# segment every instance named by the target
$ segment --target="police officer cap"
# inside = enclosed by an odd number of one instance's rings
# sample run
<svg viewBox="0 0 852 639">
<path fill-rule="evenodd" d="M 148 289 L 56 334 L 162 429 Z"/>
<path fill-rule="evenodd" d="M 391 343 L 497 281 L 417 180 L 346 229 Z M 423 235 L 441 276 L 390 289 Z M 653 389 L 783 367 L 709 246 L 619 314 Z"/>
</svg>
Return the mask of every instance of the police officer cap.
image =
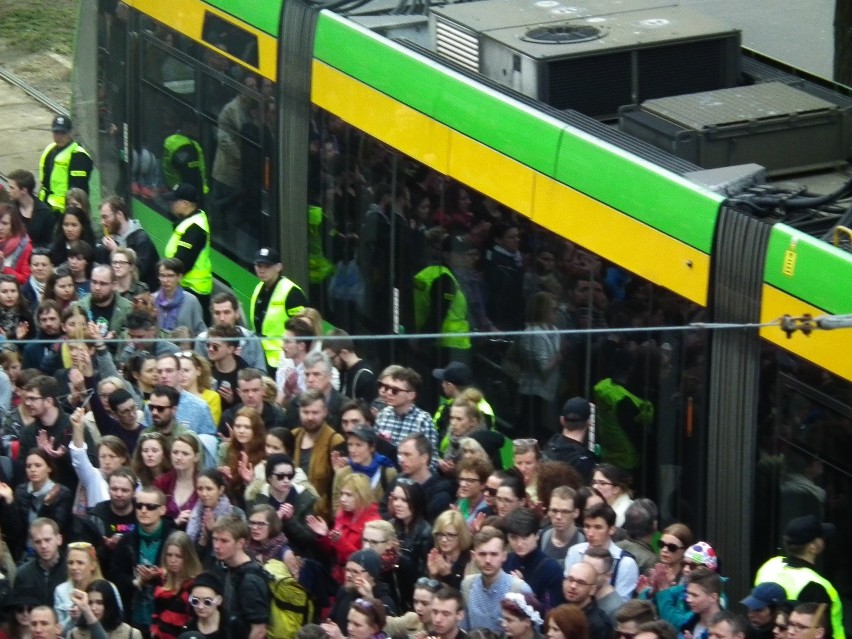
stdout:
<svg viewBox="0 0 852 639">
<path fill-rule="evenodd" d="M 789 521 L 785 529 L 784 535 L 788 543 L 799 546 L 807 544 L 818 538 L 827 538 L 833 535 L 836 529 L 834 525 L 829 523 L 821 523 L 815 515 L 807 515 L 807 516 L 796 518 Z"/>
<path fill-rule="evenodd" d="M 72 122 L 70 118 L 62 115 L 58 115 L 53 119 L 52 124 L 52 131 L 55 132 L 69 133 L 72 129 Z"/>
<path fill-rule="evenodd" d="M 197 204 L 200 200 L 197 189 L 192 184 L 186 183 L 181 183 L 183 184 L 176 185 L 171 192 L 165 195 L 163 198 L 169 201 L 182 200 L 188 201 Z"/>
<path fill-rule="evenodd" d="M 575 397 L 566 401 L 562 409 L 562 416 L 566 421 L 573 422 L 584 422 L 589 419 L 591 412 L 591 408 L 590 404 L 586 399 L 579 397 Z"/>
<path fill-rule="evenodd" d="M 280 263 L 281 259 L 279 254 L 275 249 L 265 247 L 258 250 L 254 259 L 254 264 L 274 265 Z"/>
</svg>

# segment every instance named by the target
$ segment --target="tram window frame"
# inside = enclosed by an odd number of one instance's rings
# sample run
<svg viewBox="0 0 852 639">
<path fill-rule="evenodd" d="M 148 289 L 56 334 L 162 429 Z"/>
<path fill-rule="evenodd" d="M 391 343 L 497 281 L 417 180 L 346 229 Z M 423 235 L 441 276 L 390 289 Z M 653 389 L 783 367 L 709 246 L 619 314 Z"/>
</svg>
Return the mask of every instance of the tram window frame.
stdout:
<svg viewBox="0 0 852 639">
<path fill-rule="evenodd" d="M 198 71 L 199 63 L 179 49 L 170 46 L 162 40 L 149 33 L 145 33 L 141 39 L 142 43 L 140 50 L 140 66 L 142 82 L 156 87 L 168 95 L 195 109 L 197 104 L 200 84 Z M 180 92 L 166 85 L 162 78 L 157 78 L 150 75 L 151 70 L 148 64 L 151 54 L 150 47 L 175 60 L 192 72 L 193 91 L 189 92 Z M 181 38 L 187 39 L 180 34 L 176 35 Z"/>
<path fill-rule="evenodd" d="M 222 17 L 210 11 L 206 11 L 203 22 L 201 38 L 207 45 L 244 63 L 256 70 L 259 68 L 259 43 L 258 36 L 239 26 L 229 22 Z M 233 51 L 223 48 L 221 44 L 236 44 L 240 45 Z M 214 29 L 219 32 L 213 34 Z M 222 39 L 230 41 L 225 43 Z"/>
</svg>

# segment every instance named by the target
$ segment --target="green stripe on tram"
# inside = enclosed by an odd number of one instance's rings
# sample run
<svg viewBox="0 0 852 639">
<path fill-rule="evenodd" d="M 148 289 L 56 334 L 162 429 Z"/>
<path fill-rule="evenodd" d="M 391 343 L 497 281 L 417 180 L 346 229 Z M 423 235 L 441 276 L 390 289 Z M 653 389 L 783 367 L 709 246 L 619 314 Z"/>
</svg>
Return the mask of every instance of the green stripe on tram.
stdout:
<svg viewBox="0 0 852 639">
<path fill-rule="evenodd" d="M 282 0 L 256 0 L 252 1 L 238 0 L 205 0 L 206 3 L 242 20 L 257 29 L 275 37 L 279 37 Z"/>
<path fill-rule="evenodd" d="M 723 198 L 618 150 L 595 142 L 592 138 L 541 117 L 521 106 L 509 103 L 488 91 L 409 56 L 378 36 L 371 36 L 334 15 L 322 13 L 319 20 L 315 42 L 315 57 L 383 93 L 496 150 L 543 174 L 554 178 L 618 210 L 629 211 L 632 217 L 708 254 L 711 250 L 716 218 Z M 674 210 L 680 212 L 676 217 L 670 213 Z"/>
<path fill-rule="evenodd" d="M 773 227 L 770 237 L 767 254 L 765 277 L 767 283 L 831 314 L 852 314 L 852 255 L 823 241 L 814 238 L 783 224 L 778 224 Z"/>
</svg>

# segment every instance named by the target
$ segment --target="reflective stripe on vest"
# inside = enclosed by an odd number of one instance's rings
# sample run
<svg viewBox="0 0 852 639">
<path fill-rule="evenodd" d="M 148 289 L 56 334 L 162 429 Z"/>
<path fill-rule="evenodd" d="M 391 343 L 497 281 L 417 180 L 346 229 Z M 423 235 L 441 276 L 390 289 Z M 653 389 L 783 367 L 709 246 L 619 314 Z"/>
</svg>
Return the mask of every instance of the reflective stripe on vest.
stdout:
<svg viewBox="0 0 852 639">
<path fill-rule="evenodd" d="M 49 179 L 49 184 L 45 183 L 44 177 L 45 163 L 47 157 L 57 145 L 48 145 L 40 159 L 40 175 L 42 179 L 42 185 L 38 197 L 59 212 L 64 211 L 70 175 L 69 169 L 72 157 L 76 152 L 89 156 L 88 152 L 73 140 L 71 143 L 56 154 L 53 161 L 53 165 Z M 74 177 L 85 177 L 86 171 L 74 171 Z"/>
<path fill-rule="evenodd" d="M 618 420 L 617 409 L 618 403 L 627 398 L 636 406 L 638 413 L 638 426 L 643 428 L 653 421 L 654 409 L 651 403 L 632 394 L 627 389 L 607 377 L 594 386 L 594 396 L 596 407 L 596 428 L 601 449 L 601 460 L 616 465 L 627 470 L 632 470 L 638 467 L 639 455 L 629 436 L 624 431 Z"/>
<path fill-rule="evenodd" d="M 842 614 L 842 603 L 838 593 L 831 583 L 814 570 L 808 567 L 793 567 L 788 564 L 784 557 L 779 556 L 770 559 L 758 570 L 755 580 L 755 585 L 768 582 L 774 582 L 783 587 L 789 600 L 797 600 L 802 590 L 811 582 L 815 582 L 823 586 L 828 594 L 831 601 L 830 613 L 833 639 L 845 639 Z"/>
<path fill-rule="evenodd" d="M 295 289 L 302 290 L 297 285 L 286 277 L 282 277 L 276 285 L 271 296 L 261 328 L 260 335 L 271 339 L 262 339 L 262 345 L 268 365 L 276 368 L 282 348 L 282 340 L 285 330 L 284 326 L 288 318 L 296 315 L 303 310 L 303 306 L 287 308 L 287 299 L 291 291 Z M 255 287 L 249 306 L 249 320 L 251 329 L 255 330 L 255 309 L 256 303 L 263 286 L 262 282 Z"/>
<path fill-rule="evenodd" d="M 448 275 L 455 284 L 456 292 L 449 301 L 441 326 L 441 331 L 444 336 L 439 341 L 440 345 L 450 348 L 465 349 L 471 349 L 470 337 L 454 336 L 453 333 L 468 333 L 470 328 L 467 316 L 468 310 L 467 301 L 457 279 L 447 267 L 434 265 L 425 268 L 414 276 L 414 298 L 415 322 L 418 331 L 422 329 L 430 312 L 431 298 L 431 290 L 435 280 L 444 275 Z"/>
<path fill-rule="evenodd" d="M 192 225 L 196 225 L 206 232 L 206 239 L 205 244 L 192 267 L 179 282 L 183 287 L 201 295 L 209 295 L 213 288 L 212 265 L 212 257 L 209 222 L 205 213 L 200 210 L 178 224 L 168 242 L 165 248 L 164 257 L 170 258 L 175 256 L 179 247 L 189 248 L 188 244 L 182 242 L 182 237 Z"/>
</svg>

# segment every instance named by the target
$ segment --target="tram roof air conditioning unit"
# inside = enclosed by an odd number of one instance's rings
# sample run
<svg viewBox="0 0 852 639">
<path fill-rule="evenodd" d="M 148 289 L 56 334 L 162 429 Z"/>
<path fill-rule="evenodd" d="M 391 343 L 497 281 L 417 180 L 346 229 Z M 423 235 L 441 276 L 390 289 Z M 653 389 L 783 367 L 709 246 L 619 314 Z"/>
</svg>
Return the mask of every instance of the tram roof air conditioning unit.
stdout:
<svg viewBox="0 0 852 639">
<path fill-rule="evenodd" d="M 433 8 L 430 27 L 437 53 L 512 89 L 561 109 L 573 109 L 597 118 L 614 118 L 620 106 L 666 96 L 725 88 L 736 86 L 740 75 L 740 31 L 721 22 L 675 5 L 665 5 L 644 0 L 600 0 L 590 4 L 591 8 L 564 5 L 558 0 L 483 0 Z"/>
</svg>

